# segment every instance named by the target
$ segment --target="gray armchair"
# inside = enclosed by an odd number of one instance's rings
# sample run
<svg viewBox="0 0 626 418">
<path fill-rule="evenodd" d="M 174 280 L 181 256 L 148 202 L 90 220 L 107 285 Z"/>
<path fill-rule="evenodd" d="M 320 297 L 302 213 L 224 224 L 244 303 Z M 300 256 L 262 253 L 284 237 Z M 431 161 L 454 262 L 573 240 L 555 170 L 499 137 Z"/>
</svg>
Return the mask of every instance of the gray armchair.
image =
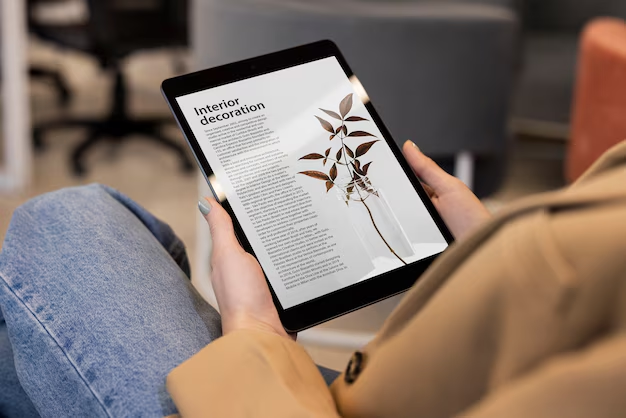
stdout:
<svg viewBox="0 0 626 418">
<path fill-rule="evenodd" d="M 503 170 L 508 141 L 507 126 L 508 109 L 514 68 L 518 24 L 515 11 L 516 0 L 430 0 L 378 1 L 370 0 L 197 0 L 193 14 L 194 40 L 199 68 L 206 68 L 322 39 L 332 39 L 341 48 L 397 142 L 401 144 L 407 139 L 412 139 L 427 153 L 442 162 L 460 162 L 456 172 L 465 172 L 464 181 L 474 184 L 474 190 L 481 195 L 489 194 L 497 188 Z"/>
</svg>

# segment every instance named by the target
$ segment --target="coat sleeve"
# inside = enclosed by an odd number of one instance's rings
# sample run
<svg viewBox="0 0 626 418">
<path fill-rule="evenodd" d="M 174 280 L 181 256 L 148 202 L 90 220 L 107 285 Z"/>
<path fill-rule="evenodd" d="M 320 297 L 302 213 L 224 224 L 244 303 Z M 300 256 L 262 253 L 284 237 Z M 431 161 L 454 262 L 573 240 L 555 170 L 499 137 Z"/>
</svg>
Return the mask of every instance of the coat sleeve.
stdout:
<svg viewBox="0 0 626 418">
<path fill-rule="evenodd" d="M 464 414 L 460 414 L 464 418 L 523 418 L 527 417 L 540 418 L 565 417 L 623 417 L 626 410 L 626 397 L 623 390 L 626 385 L 626 337 L 621 336 L 608 339 L 580 352 L 575 352 L 559 356 L 521 378 L 505 385 Z"/>
<path fill-rule="evenodd" d="M 295 342 L 283 337 L 263 331 L 240 330 L 231 333 L 211 343 L 194 356 L 173 370 L 167 378 L 167 388 L 182 417 L 202 417 L 206 416 L 221 417 L 338 417 L 334 401 L 329 390 L 318 369 L 304 349 Z"/>
</svg>

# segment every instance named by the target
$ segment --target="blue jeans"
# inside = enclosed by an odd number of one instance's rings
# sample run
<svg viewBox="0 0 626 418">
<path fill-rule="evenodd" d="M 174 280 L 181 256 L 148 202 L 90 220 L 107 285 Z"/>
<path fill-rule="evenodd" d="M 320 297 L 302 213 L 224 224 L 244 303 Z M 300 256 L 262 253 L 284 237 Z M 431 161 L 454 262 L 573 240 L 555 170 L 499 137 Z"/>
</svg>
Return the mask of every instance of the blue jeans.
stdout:
<svg viewBox="0 0 626 418">
<path fill-rule="evenodd" d="M 220 315 L 199 296 L 189 281 L 189 267 L 184 246 L 169 227 L 155 218 L 127 197 L 112 189 L 99 185 L 66 189 L 33 199 L 15 211 L 0 256 L 0 305 L 4 319 L 0 319 L 0 416 L 88 416 L 92 417 L 147 416 L 165 416 L 177 411 L 165 388 L 165 378 L 170 371 L 221 335 Z M 328 381 L 337 375 L 324 369 Z"/>
</svg>

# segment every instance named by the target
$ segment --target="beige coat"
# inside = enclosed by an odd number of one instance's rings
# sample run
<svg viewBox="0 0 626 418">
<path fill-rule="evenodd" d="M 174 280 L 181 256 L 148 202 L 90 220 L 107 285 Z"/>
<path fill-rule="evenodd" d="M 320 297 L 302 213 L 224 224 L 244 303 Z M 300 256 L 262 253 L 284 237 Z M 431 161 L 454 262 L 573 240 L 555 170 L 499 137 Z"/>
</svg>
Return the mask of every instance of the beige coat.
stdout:
<svg viewBox="0 0 626 418">
<path fill-rule="evenodd" d="M 578 183 L 564 190 L 531 198 L 506 209 L 464 241 L 455 244 L 438 259 L 409 292 L 370 345 L 364 348 L 362 368 L 353 363 L 349 375 L 355 382 L 347 383 L 344 374 L 328 389 L 310 357 L 297 343 L 269 333 L 239 330 L 214 342 L 170 373 L 166 385 L 183 417 L 424 417 L 626 417 L 626 179 L 626 141 L 604 156 Z"/>
</svg>

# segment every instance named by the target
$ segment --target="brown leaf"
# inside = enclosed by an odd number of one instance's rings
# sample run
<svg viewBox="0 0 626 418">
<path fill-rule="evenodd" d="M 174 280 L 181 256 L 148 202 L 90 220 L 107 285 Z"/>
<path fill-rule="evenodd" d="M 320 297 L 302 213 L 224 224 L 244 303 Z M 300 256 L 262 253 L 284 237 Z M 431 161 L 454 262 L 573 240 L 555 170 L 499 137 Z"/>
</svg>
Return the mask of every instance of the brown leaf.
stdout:
<svg viewBox="0 0 626 418">
<path fill-rule="evenodd" d="M 368 170 L 371 163 L 372 162 L 370 162 L 366 164 L 361 168 L 363 169 L 361 169 L 365 176 L 366 175 L 367 175 Z"/>
<path fill-rule="evenodd" d="M 323 163 L 323 165 L 324 167 L 327 161 L 327 158 L 324 158 Z"/>
<path fill-rule="evenodd" d="M 364 143 L 358 146 L 356 150 L 356 154 L 355 154 L 357 158 L 363 155 L 368 152 L 371 147 L 372 147 L 374 143 L 378 142 L 378 140 L 374 141 L 370 142 Z"/>
<path fill-rule="evenodd" d="M 334 163 L 329 172 L 331 180 L 335 180 L 337 176 L 337 170 L 336 163 L 335 165 Z"/>
<path fill-rule="evenodd" d="M 342 120 L 341 116 L 335 112 L 329 110 L 321 109 L 319 110 L 321 110 L 330 116 L 339 120 Z"/>
<path fill-rule="evenodd" d="M 338 126 L 334 133 L 337 134 L 341 131 L 342 127 L 343 126 L 339 126 L 339 128 Z"/>
<path fill-rule="evenodd" d="M 348 193 L 352 193 L 354 189 L 354 188 L 353 184 L 352 186 L 347 187 L 347 189 L 346 189 Z"/>
<path fill-rule="evenodd" d="M 347 128 L 344 124 L 342 127 L 343 127 L 343 134 L 346 135 L 347 135 L 348 131 L 347 132 Z"/>
<path fill-rule="evenodd" d="M 360 165 L 360 161 L 357 159 L 355 159 L 353 165 L 355 169 L 355 170 L 359 175 L 364 176 L 365 174 L 362 170 Z"/>
<path fill-rule="evenodd" d="M 369 192 L 377 196 L 378 197 L 379 195 L 377 191 L 370 188 L 368 187 L 373 187 L 371 182 L 368 177 L 365 177 L 365 181 L 367 186 L 369 186 L 365 189 Z"/>
<path fill-rule="evenodd" d="M 334 185 L 334 183 L 330 181 L 326 181 L 326 191 L 328 192 Z"/>
<path fill-rule="evenodd" d="M 332 134 L 336 133 L 332 125 L 327 121 L 317 116 L 315 116 L 318 120 L 324 129 Z"/>
<path fill-rule="evenodd" d="M 327 158 L 331 150 L 331 148 L 329 148 L 325 151 L 325 155 Z"/>
<path fill-rule="evenodd" d="M 362 180 L 356 182 L 357 187 L 364 191 L 376 196 L 379 197 L 379 196 L 378 192 L 368 185 L 367 177 Z"/>
<path fill-rule="evenodd" d="M 349 132 L 351 133 L 346 136 L 351 137 L 361 137 L 370 136 L 375 137 L 375 135 L 369 133 L 364 131 L 352 131 L 354 132 Z"/>
<path fill-rule="evenodd" d="M 333 134 L 331 135 L 330 136 L 329 140 L 331 140 L 337 135 Z"/>
<path fill-rule="evenodd" d="M 369 120 L 358 116 L 351 116 L 347 118 L 346 117 L 345 121 L 353 122 L 360 121 L 367 121 Z"/>
<path fill-rule="evenodd" d="M 302 174 L 310 177 L 315 178 L 320 180 L 329 181 L 330 179 L 327 174 L 317 171 L 302 171 L 304 172 L 300 172 L 297 174 Z"/>
<path fill-rule="evenodd" d="M 347 153 L 349 157 L 354 158 L 354 154 L 351 149 L 347 146 L 345 146 L 346 150 L 346 154 Z"/>
<path fill-rule="evenodd" d="M 368 187 L 365 188 L 365 189 L 367 192 L 376 196 L 379 197 L 378 192 Z"/>
<path fill-rule="evenodd" d="M 340 148 L 337 153 L 336 156 L 336 160 L 339 161 L 340 161 L 342 156 L 342 152 L 343 148 Z"/>
<path fill-rule="evenodd" d="M 352 98 L 353 94 L 349 94 L 341 101 L 339 109 L 342 117 L 345 117 L 347 113 L 348 114 L 352 107 L 353 100 Z"/>
<path fill-rule="evenodd" d="M 300 160 L 316 160 L 324 158 L 324 156 L 320 154 L 316 153 L 310 153 L 312 154 L 308 154 L 300 158 Z"/>
</svg>

